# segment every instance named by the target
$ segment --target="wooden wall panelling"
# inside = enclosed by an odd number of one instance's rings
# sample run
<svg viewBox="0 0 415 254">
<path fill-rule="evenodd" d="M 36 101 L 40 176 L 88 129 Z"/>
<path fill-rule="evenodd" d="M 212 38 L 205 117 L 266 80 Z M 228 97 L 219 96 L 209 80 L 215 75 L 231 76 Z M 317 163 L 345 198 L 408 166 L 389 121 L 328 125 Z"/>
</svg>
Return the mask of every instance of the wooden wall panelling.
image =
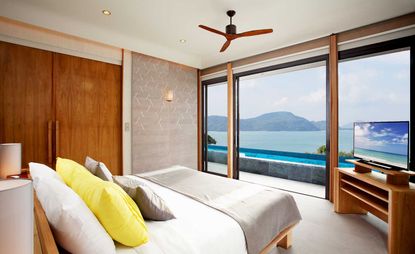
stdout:
<svg viewBox="0 0 415 254">
<path fill-rule="evenodd" d="M 0 143 L 11 142 L 15 142 L 22 143 L 22 167 L 28 167 L 27 163 L 33 161 L 48 164 L 48 121 L 52 120 L 52 81 L 51 77 L 52 69 L 52 53 L 45 51 L 4 42 L 0 42 Z"/>
<path fill-rule="evenodd" d="M 330 109 L 330 138 L 329 161 L 330 168 L 329 189 L 329 200 L 333 202 L 334 192 L 334 170 L 338 165 L 338 56 L 337 39 L 337 35 L 334 34 L 330 36 L 329 64 L 329 73 L 330 87 L 329 91 Z"/>
<path fill-rule="evenodd" d="M 56 120 L 59 121 L 60 128 L 57 134 L 60 141 L 58 156 L 69 158 L 83 164 L 86 156 L 88 155 L 100 161 L 104 162 L 113 174 L 122 175 L 122 132 L 121 112 L 122 108 L 121 67 L 116 65 L 104 63 L 86 59 L 56 53 L 54 56 L 53 77 L 55 92 L 56 106 Z"/>
<path fill-rule="evenodd" d="M 228 159 L 227 170 L 227 174 L 229 178 L 233 178 L 233 174 L 234 170 L 233 171 L 234 163 L 234 105 L 233 100 L 234 102 L 233 91 L 234 88 L 233 83 L 233 77 L 232 64 L 228 62 L 227 67 L 227 103 L 228 131 L 227 139 L 228 149 L 228 154 L 227 152 Z"/>
</svg>

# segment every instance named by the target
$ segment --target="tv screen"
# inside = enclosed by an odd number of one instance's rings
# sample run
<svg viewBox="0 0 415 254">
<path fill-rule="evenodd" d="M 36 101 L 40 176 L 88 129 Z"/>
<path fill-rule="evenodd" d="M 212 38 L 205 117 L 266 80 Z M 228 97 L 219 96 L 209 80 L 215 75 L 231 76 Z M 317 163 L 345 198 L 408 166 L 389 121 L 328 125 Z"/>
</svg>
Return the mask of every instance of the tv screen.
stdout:
<svg viewBox="0 0 415 254">
<path fill-rule="evenodd" d="M 354 123 L 354 157 L 368 161 L 378 163 L 389 166 L 393 168 L 408 169 L 409 137 L 409 122 L 358 122 Z"/>
</svg>

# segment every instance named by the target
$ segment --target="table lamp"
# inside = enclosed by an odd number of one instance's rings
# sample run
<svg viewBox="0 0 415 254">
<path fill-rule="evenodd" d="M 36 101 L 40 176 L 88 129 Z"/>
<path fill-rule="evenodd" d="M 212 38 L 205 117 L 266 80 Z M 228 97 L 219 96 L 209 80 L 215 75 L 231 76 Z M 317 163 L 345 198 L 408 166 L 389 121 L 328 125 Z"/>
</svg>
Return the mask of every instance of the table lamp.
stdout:
<svg viewBox="0 0 415 254">
<path fill-rule="evenodd" d="M 21 143 L 2 143 L 4 144 L 0 144 L 0 178 L 6 179 L 8 175 L 14 175 L 21 174 L 21 160 L 22 154 Z"/>
<path fill-rule="evenodd" d="M 0 180 L 0 203 L 1 207 L 0 212 L 0 253 L 26 254 L 34 252 L 33 245 L 34 232 L 33 217 L 33 191 L 32 182 L 29 180 L 17 179 L 19 180 Z"/>
</svg>

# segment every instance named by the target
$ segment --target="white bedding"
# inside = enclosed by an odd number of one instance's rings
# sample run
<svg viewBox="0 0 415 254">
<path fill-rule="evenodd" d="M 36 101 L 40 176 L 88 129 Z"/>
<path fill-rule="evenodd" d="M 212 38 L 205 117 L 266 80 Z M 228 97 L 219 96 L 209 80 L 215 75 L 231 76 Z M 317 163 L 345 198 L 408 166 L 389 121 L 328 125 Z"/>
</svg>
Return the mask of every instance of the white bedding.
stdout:
<svg viewBox="0 0 415 254">
<path fill-rule="evenodd" d="M 118 254 L 132 254 L 136 253 L 143 254 L 213 254 L 246 254 L 245 238 L 242 229 L 236 221 L 227 215 L 190 198 L 171 190 L 146 180 L 142 179 L 165 201 L 173 212 L 177 219 L 162 222 L 148 221 L 146 223 L 149 233 L 149 242 L 144 245 L 134 248 L 128 247 L 118 244 L 116 246 L 116 250 Z"/>
</svg>

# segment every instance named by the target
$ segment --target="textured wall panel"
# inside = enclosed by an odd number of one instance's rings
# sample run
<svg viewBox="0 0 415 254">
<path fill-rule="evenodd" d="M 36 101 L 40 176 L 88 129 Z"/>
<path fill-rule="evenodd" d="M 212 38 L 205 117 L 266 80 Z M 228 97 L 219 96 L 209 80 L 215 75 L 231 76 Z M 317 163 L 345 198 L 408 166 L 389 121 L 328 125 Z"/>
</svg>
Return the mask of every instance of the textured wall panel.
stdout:
<svg viewBox="0 0 415 254">
<path fill-rule="evenodd" d="M 193 168 L 197 168 L 197 70 L 173 63 L 136 53 L 132 53 L 132 172 L 137 173 L 160 169 L 174 165 L 182 165 Z M 175 99 L 171 102 L 164 101 L 164 95 L 167 90 L 173 90 Z"/>
</svg>

